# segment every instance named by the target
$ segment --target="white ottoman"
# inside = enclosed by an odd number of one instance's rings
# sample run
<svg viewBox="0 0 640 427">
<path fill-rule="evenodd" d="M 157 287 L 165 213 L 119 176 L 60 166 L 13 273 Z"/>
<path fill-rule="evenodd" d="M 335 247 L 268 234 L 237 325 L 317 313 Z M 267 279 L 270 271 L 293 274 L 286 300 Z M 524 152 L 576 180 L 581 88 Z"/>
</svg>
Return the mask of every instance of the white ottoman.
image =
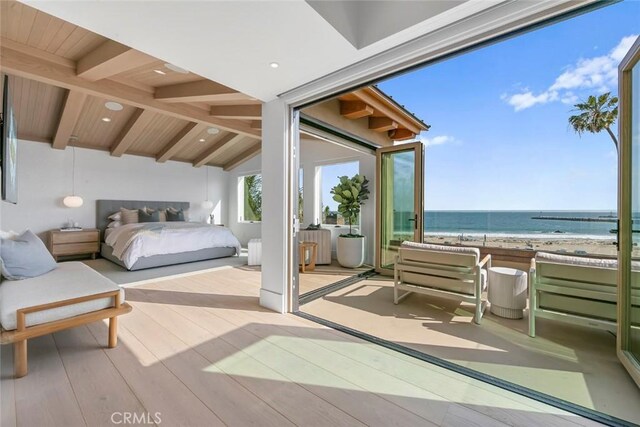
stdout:
<svg viewBox="0 0 640 427">
<path fill-rule="evenodd" d="M 512 319 L 521 319 L 523 316 L 523 310 L 526 306 L 527 288 L 527 273 L 523 271 L 515 269 L 502 267 L 490 267 L 488 273 L 488 299 L 490 303 L 490 312 L 500 317 Z"/>
<path fill-rule="evenodd" d="M 253 265 L 261 265 L 262 248 L 261 243 L 261 239 L 251 239 L 248 243 L 248 265 L 252 266 Z"/>
</svg>

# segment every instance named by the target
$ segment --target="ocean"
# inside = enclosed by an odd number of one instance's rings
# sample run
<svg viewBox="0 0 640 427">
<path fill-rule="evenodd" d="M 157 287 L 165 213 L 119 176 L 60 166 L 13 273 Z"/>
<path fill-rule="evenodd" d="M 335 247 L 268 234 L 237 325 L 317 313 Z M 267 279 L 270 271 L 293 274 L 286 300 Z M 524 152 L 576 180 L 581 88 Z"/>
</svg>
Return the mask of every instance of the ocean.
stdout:
<svg viewBox="0 0 640 427">
<path fill-rule="evenodd" d="M 609 231 L 616 228 L 615 217 L 616 211 L 425 211 L 424 231 L 428 234 L 457 236 L 463 234 L 497 236 L 513 236 L 535 238 L 582 238 L 586 237 L 599 238 L 612 238 L 616 235 Z M 548 219 L 532 219 L 537 216 L 569 218 L 597 218 L 611 220 L 611 222 L 595 222 Z M 411 216 L 396 213 L 395 219 L 396 225 L 395 229 L 399 231 L 407 228 L 404 224 L 412 224 L 405 220 Z"/>
</svg>

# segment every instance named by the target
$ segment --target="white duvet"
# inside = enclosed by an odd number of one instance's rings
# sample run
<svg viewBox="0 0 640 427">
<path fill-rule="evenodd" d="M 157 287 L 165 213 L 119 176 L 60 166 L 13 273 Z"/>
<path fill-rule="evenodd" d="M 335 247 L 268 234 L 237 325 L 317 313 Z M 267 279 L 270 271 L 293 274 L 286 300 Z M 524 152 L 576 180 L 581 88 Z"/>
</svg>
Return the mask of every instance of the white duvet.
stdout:
<svg viewBox="0 0 640 427">
<path fill-rule="evenodd" d="M 116 228 L 107 236 L 105 243 L 113 248 L 113 255 L 122 261 L 127 268 L 131 268 L 139 258 L 165 254 L 173 254 L 211 248 L 228 247 L 236 249 L 236 254 L 240 254 L 240 243 L 230 230 L 224 227 L 199 223 L 179 222 L 155 222 L 151 223 L 140 223 L 124 225 Z"/>
</svg>

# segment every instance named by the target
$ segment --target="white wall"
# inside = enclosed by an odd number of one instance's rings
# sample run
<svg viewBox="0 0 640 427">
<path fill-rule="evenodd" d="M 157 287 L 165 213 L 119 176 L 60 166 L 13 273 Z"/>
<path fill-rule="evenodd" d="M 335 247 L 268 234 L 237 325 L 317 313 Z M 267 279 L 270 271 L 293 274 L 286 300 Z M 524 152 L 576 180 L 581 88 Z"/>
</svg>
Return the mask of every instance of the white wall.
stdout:
<svg viewBox="0 0 640 427">
<path fill-rule="evenodd" d="M 124 155 L 120 158 L 112 157 L 108 152 L 76 148 L 76 194 L 84 198 L 84 205 L 79 208 L 66 208 L 61 200 L 72 192 L 72 171 L 73 151 L 70 147 L 63 151 L 52 149 L 50 145 L 38 142 L 20 141 L 18 147 L 18 205 L 3 203 L 1 209 L 2 229 L 19 231 L 29 228 L 37 234 L 59 227 L 70 218 L 80 223 L 81 227 L 95 227 L 96 199 L 108 199 L 166 201 L 191 201 L 190 220 L 200 220 L 206 218 L 207 212 L 200 206 L 206 196 L 206 169 L 209 168 L 209 199 L 214 202 L 215 223 L 225 223 L 227 218 L 228 182 L 228 173 L 219 168 L 211 167 L 194 168 L 190 164 L 171 161 L 161 164 L 151 158 Z"/>
<path fill-rule="evenodd" d="M 300 140 L 300 162 L 303 170 L 304 190 L 304 220 L 301 227 L 305 227 L 311 223 L 317 223 L 318 213 L 314 202 L 319 196 L 315 194 L 315 171 L 318 166 L 340 162 L 359 161 L 361 174 L 365 175 L 370 181 L 370 198 L 364 206 L 361 214 L 362 218 L 362 234 L 368 237 L 366 263 L 373 264 L 374 253 L 375 221 L 375 156 L 352 150 L 336 144 L 305 139 Z M 261 155 L 256 157 L 234 169 L 229 174 L 229 202 L 228 225 L 244 246 L 252 238 L 261 238 L 261 224 L 238 223 L 237 196 L 238 192 L 237 183 L 240 176 L 259 173 L 261 168 Z M 335 258 L 335 238 L 345 230 L 332 228 L 332 232 L 334 243 L 333 254 Z"/>
</svg>

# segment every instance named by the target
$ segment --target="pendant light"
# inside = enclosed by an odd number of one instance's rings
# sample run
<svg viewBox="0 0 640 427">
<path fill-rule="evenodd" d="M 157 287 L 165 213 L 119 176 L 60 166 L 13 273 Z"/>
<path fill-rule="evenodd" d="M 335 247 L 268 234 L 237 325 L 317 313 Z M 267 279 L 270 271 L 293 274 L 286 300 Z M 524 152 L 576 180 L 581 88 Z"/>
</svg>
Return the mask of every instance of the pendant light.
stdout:
<svg viewBox="0 0 640 427">
<path fill-rule="evenodd" d="M 209 167 L 205 165 L 206 175 L 206 190 L 205 201 L 202 202 L 202 208 L 205 209 L 210 210 L 213 208 L 214 204 L 213 202 L 209 200 L 209 179 L 208 175 Z"/>
<path fill-rule="evenodd" d="M 73 158 L 72 169 L 72 195 L 67 196 L 63 199 L 63 203 L 66 207 L 73 208 L 77 208 L 83 206 L 83 201 L 82 197 L 76 195 L 75 192 L 75 147 L 72 147 L 72 154 Z"/>
</svg>

